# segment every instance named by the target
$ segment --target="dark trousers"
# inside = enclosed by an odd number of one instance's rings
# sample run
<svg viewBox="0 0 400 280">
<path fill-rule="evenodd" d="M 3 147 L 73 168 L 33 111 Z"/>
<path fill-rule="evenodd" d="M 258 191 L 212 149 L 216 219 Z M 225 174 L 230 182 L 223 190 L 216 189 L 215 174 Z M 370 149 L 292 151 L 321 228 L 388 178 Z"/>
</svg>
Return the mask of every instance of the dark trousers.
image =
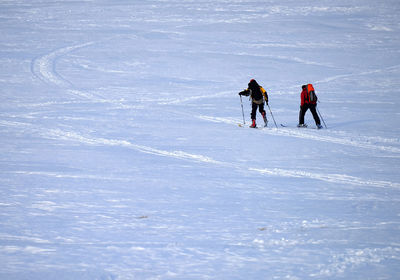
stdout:
<svg viewBox="0 0 400 280">
<path fill-rule="evenodd" d="M 316 108 L 316 104 L 305 104 L 302 106 L 300 106 L 299 119 L 299 124 L 304 124 L 304 119 L 305 113 L 306 113 L 309 108 L 311 112 L 315 121 L 316 125 L 320 125 L 320 119 L 317 113 Z"/>
<path fill-rule="evenodd" d="M 252 106 L 251 119 L 256 119 L 256 112 L 258 107 L 260 113 L 263 115 L 265 115 L 264 104 L 265 103 L 259 104 L 255 104 L 257 103 L 252 102 Z"/>
</svg>

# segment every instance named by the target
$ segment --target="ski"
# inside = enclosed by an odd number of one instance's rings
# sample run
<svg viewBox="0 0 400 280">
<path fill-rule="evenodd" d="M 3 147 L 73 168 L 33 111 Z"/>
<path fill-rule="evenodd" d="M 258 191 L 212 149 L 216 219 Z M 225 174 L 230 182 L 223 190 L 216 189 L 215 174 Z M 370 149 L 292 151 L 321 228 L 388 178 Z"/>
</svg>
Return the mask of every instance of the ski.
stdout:
<svg viewBox="0 0 400 280">
<path fill-rule="evenodd" d="M 308 128 L 308 126 L 309 125 L 305 124 L 301 126 L 296 125 L 295 127 L 298 128 Z M 283 124 L 281 123 L 280 125 L 283 127 L 294 127 L 294 126 Z"/>
<path fill-rule="evenodd" d="M 268 126 L 264 126 L 258 127 L 259 126 L 253 127 L 247 126 L 243 124 L 240 123 L 236 124 L 240 127 L 246 127 L 256 129 L 262 130 L 260 129 L 268 128 Z"/>
<path fill-rule="evenodd" d="M 293 128 L 304 129 L 302 128 L 306 129 L 304 128 L 312 129 L 316 129 L 318 130 L 322 128 L 322 127 L 319 128 L 315 126 L 309 126 L 306 124 L 303 125 L 305 126 L 292 126 L 284 124 L 279 124 L 282 126 L 280 127 L 289 128 Z"/>
</svg>

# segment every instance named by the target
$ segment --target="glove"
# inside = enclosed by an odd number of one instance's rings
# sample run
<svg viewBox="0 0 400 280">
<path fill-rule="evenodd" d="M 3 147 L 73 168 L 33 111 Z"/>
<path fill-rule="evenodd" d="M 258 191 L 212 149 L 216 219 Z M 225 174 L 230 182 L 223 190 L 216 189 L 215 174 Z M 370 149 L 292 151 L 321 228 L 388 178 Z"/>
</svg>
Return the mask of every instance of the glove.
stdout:
<svg viewBox="0 0 400 280">
<path fill-rule="evenodd" d="M 249 95 L 247 90 L 242 90 L 244 91 L 239 92 L 239 95 L 243 95 L 248 96 Z"/>
</svg>

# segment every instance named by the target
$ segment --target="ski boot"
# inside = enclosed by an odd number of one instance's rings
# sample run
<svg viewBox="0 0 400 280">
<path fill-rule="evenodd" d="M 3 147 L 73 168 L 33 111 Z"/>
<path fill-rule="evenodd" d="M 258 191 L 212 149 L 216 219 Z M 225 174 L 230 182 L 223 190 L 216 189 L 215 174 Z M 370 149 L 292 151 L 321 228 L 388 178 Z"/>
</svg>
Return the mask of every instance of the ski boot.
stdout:
<svg viewBox="0 0 400 280">
<path fill-rule="evenodd" d="M 297 127 L 300 128 L 306 128 L 307 126 L 307 124 L 298 124 Z"/>
<path fill-rule="evenodd" d="M 252 121 L 252 125 L 251 123 L 250 128 L 256 128 L 257 126 L 256 125 L 256 121 L 254 118 Z"/>
<path fill-rule="evenodd" d="M 317 124 L 317 129 L 322 129 L 324 127 L 320 124 Z"/>
</svg>

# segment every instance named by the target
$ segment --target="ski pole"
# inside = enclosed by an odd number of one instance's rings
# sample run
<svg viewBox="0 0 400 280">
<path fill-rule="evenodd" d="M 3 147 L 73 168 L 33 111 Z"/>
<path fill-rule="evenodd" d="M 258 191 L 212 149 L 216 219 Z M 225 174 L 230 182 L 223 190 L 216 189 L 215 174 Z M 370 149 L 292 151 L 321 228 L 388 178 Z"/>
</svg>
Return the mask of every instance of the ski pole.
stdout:
<svg viewBox="0 0 400 280">
<path fill-rule="evenodd" d="M 317 111 L 320 117 L 323 122 L 326 129 L 327 129 L 327 126 L 319 110 L 318 109 L 317 105 L 316 107 Z"/>
<path fill-rule="evenodd" d="M 243 96 L 239 95 L 240 97 L 242 112 L 243 120 L 243 124 L 245 124 L 244 109 L 243 108 L 242 97 Z"/>
<path fill-rule="evenodd" d="M 267 102 L 267 105 L 269 109 L 271 115 L 275 124 L 276 128 L 278 128 L 277 124 L 276 123 L 275 119 L 270 108 L 269 104 Z"/>
</svg>

